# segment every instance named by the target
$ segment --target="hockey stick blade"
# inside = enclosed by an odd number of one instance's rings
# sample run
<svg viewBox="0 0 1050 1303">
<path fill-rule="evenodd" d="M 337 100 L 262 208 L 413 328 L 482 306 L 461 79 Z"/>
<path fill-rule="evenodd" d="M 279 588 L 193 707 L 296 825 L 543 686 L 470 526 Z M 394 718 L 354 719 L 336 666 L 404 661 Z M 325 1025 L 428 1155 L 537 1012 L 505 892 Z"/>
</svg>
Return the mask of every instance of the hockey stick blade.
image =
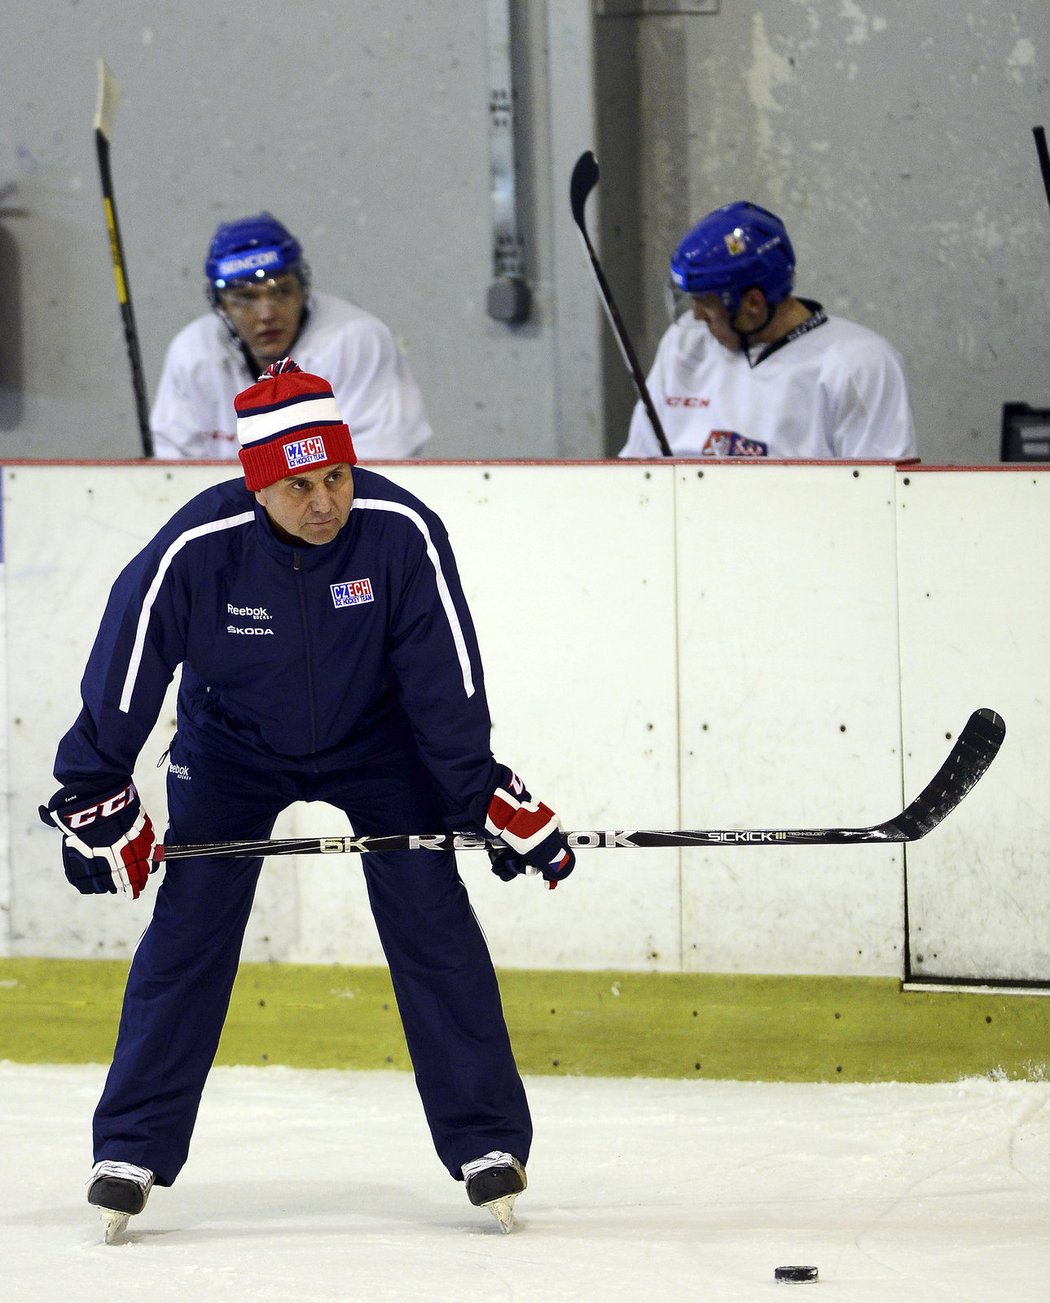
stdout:
<svg viewBox="0 0 1050 1303">
<path fill-rule="evenodd" d="M 573 217 L 589 248 L 590 242 L 587 236 L 584 212 L 587 199 L 599 179 L 599 171 L 595 155 L 590 151 L 585 151 L 579 158 L 574 166 L 570 181 L 570 204 Z"/>
<path fill-rule="evenodd" d="M 1032 127 L 1044 188 L 1048 202 L 1050 204 L 1050 152 L 1048 152 L 1045 130 L 1043 126 Z"/>
<path fill-rule="evenodd" d="M 102 135 L 108 141 L 112 135 L 117 105 L 119 101 L 119 85 L 112 73 L 103 60 L 99 60 L 98 70 L 99 74 L 98 94 L 94 124 L 94 130 Z"/>
<path fill-rule="evenodd" d="M 1005 738 L 1005 722 L 993 709 L 981 708 L 972 713 L 946 760 L 930 782 L 897 818 L 881 826 L 896 833 L 892 840 L 912 842 L 925 836 L 951 813 L 985 773 L 997 754 Z"/>
<path fill-rule="evenodd" d="M 564 834 L 569 845 L 575 849 L 656 848 L 745 845 L 811 845 L 911 843 L 927 835 L 950 814 L 984 774 L 996 756 L 1006 735 L 1004 721 L 993 709 L 980 708 L 971 715 L 942 766 L 920 794 L 895 818 L 869 827 L 813 829 L 642 830 L 605 830 L 575 831 Z M 369 853 L 423 849 L 441 851 L 479 849 L 499 840 L 461 833 L 433 833 L 298 838 L 163 845 L 156 846 L 153 859 L 159 863 L 198 856 L 233 857 L 305 854 Z"/>
</svg>

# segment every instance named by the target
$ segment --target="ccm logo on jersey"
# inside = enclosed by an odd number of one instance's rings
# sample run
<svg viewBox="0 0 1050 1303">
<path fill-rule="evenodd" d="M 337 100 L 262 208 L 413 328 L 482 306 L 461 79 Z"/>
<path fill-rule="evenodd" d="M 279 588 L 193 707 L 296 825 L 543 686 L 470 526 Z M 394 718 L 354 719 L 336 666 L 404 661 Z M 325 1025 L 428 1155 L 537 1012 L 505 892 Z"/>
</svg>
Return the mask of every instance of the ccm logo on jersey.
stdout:
<svg viewBox="0 0 1050 1303">
<path fill-rule="evenodd" d="M 76 829 L 91 825 L 99 818 L 106 818 L 125 808 L 134 798 L 136 794 L 134 785 L 130 784 L 125 789 L 104 801 L 84 808 L 71 814 L 62 816 L 63 820 L 69 828 Z"/>
<path fill-rule="evenodd" d="M 374 601 L 374 597 L 370 578 L 364 578 L 330 585 L 335 608 L 347 607 Z"/>
</svg>

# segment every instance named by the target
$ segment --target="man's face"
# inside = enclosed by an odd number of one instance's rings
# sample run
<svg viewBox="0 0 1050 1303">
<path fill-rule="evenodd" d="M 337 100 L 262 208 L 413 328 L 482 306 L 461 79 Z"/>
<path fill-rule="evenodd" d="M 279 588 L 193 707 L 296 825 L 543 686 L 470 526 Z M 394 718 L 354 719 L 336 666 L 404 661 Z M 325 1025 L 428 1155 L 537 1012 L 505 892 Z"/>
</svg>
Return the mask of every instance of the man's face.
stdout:
<svg viewBox="0 0 1050 1303">
<path fill-rule="evenodd" d="M 291 273 L 285 273 L 259 283 L 237 282 L 220 293 L 219 303 L 243 342 L 263 369 L 271 363 L 288 355 L 300 324 L 305 303 L 303 287 L 297 276 Z"/>
<path fill-rule="evenodd" d="M 255 492 L 256 500 L 262 505 L 278 535 L 286 541 L 299 541 L 314 545 L 324 544 L 333 540 L 348 520 L 353 499 L 353 482 L 351 468 L 348 464 L 339 464 L 290 476 Z"/>
<path fill-rule="evenodd" d="M 740 304 L 735 316 L 731 316 L 718 295 L 711 293 L 693 297 L 693 314 L 696 319 L 706 322 L 711 333 L 718 342 L 731 351 L 740 351 L 742 344 L 742 335 L 747 335 L 752 342 L 760 343 L 769 342 L 776 336 L 767 332 L 773 319 L 773 310 L 769 307 L 763 291 L 756 287 L 749 287 L 740 295 Z"/>
<path fill-rule="evenodd" d="M 728 312 L 719 295 L 712 292 L 692 297 L 692 310 L 694 318 L 706 323 L 713 337 L 726 348 L 732 351 L 738 351 L 741 346 L 740 336 L 734 328 Z"/>
</svg>

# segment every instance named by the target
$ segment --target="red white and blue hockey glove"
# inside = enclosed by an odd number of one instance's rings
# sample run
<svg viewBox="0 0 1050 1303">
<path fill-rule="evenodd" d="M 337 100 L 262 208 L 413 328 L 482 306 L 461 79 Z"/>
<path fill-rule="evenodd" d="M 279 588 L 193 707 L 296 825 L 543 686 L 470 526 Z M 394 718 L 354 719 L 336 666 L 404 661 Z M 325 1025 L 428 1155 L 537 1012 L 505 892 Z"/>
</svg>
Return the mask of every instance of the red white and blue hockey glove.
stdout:
<svg viewBox="0 0 1050 1303">
<path fill-rule="evenodd" d="M 57 826 L 63 833 L 62 858 L 66 877 L 82 894 L 130 892 L 134 899 L 141 894 L 152 871 L 157 867 L 152 860 L 155 838 L 152 822 L 142 807 L 134 783 L 128 784 L 100 797 L 83 797 L 68 786 L 57 792 L 46 807 L 39 807 L 40 817 L 45 824 Z"/>
<path fill-rule="evenodd" d="M 543 803 L 532 799 L 520 778 L 505 766 L 499 766 L 497 785 L 479 821 L 483 823 L 487 832 L 499 838 L 503 845 L 487 848 L 492 869 L 504 882 L 530 871 L 539 872 L 552 889 L 573 871 L 575 858 L 562 833 L 557 816 Z"/>
</svg>

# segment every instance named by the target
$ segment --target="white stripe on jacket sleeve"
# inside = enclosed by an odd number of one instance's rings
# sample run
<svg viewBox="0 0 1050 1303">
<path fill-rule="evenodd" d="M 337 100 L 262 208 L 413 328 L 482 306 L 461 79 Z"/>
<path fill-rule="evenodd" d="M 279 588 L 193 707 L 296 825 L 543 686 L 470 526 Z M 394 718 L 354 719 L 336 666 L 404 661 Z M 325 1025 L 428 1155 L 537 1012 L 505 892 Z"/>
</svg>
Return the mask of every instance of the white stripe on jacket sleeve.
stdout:
<svg viewBox="0 0 1050 1303">
<path fill-rule="evenodd" d="M 424 520 L 416 511 L 405 505 L 384 500 L 363 499 L 355 498 L 351 509 L 388 511 L 402 515 L 413 523 L 423 536 L 427 555 L 434 569 L 437 589 L 443 610 L 448 621 L 462 675 L 465 694 L 469 699 L 475 694 L 475 688 L 469 654 L 463 629 L 444 575 L 439 554 Z"/>
<path fill-rule="evenodd" d="M 212 522 L 187 531 L 174 540 L 162 557 L 155 576 L 145 596 L 137 624 L 135 638 L 119 704 L 119 711 L 128 713 L 142 659 L 147 630 L 153 607 L 162 584 L 175 557 L 187 544 L 199 538 L 250 523 L 255 520 L 254 511 Z"/>
</svg>

